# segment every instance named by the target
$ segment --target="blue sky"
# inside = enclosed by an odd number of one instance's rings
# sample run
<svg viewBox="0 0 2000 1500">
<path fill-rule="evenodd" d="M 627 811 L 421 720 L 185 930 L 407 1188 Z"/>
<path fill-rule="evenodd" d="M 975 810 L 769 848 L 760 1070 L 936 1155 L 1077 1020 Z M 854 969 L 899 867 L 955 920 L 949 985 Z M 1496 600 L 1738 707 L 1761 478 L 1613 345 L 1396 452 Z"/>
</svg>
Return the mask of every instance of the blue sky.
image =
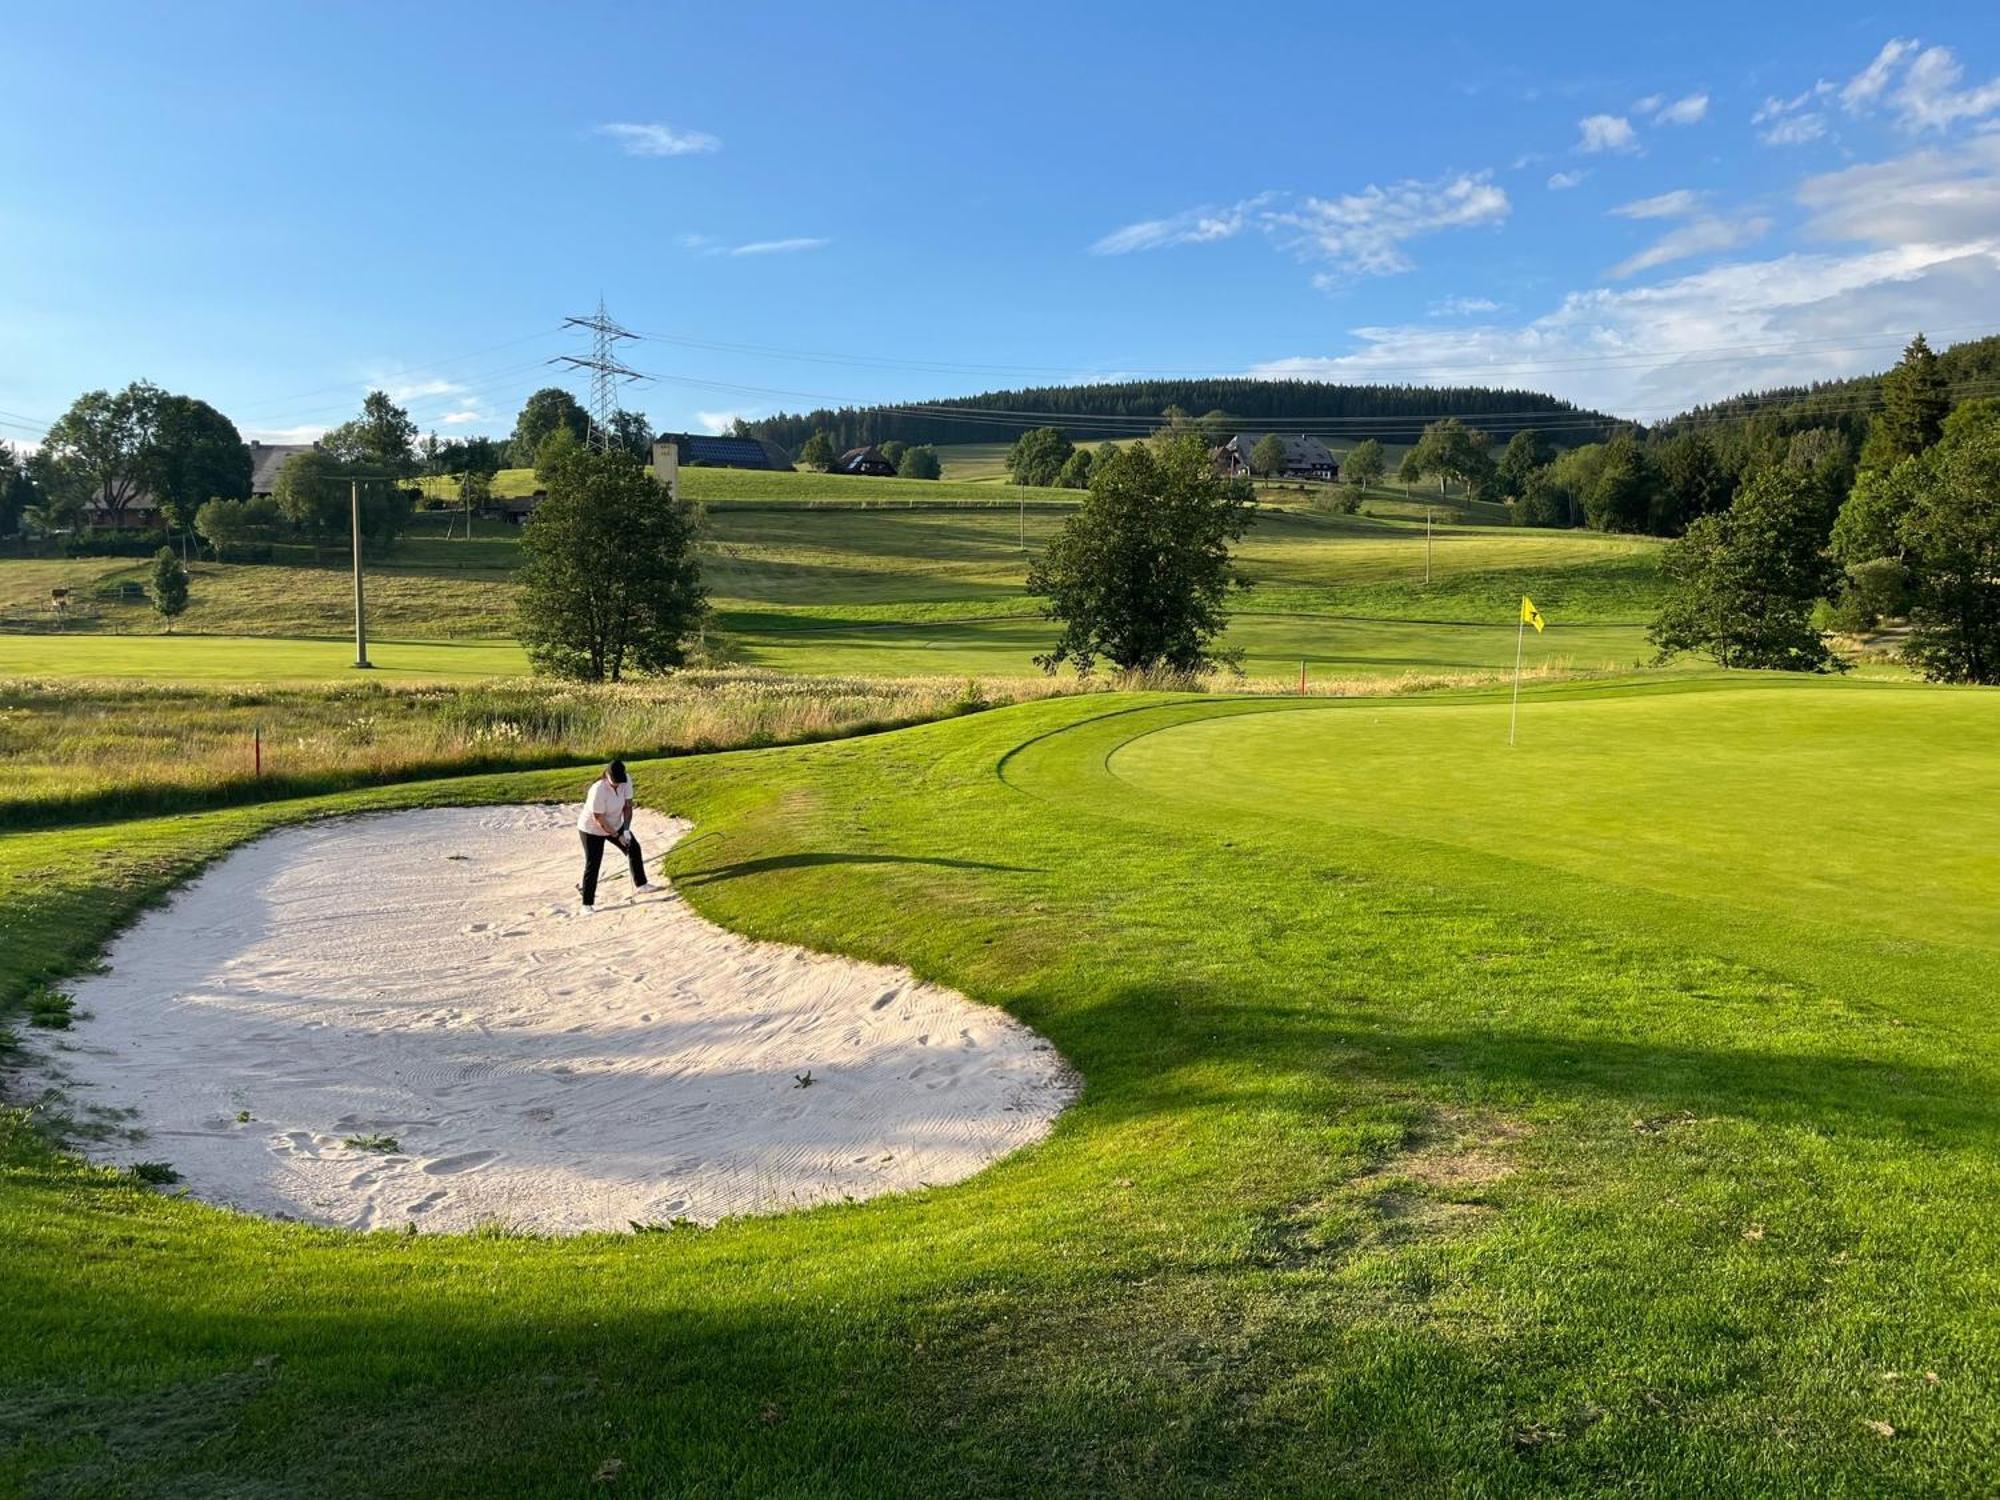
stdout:
<svg viewBox="0 0 2000 1500">
<path fill-rule="evenodd" d="M 2000 9 L 1991 4 L 1530 6 L 756 4 L 718 6 L 190 3 L 16 6 L 0 34 L 0 438 L 30 442 L 78 391 L 143 377 L 216 403 L 250 436 L 306 435 L 350 415 L 370 385 L 394 390 L 427 429 L 503 433 L 552 356 L 578 346 L 559 321 L 596 305 L 650 337 L 626 352 L 652 378 L 625 401 L 670 429 L 837 400 L 910 400 L 1009 385 L 1159 373 L 1269 373 L 1524 385 L 1646 420 L 1740 388 L 1881 368 L 1917 326 L 1941 344 L 2000 330 Z"/>
</svg>

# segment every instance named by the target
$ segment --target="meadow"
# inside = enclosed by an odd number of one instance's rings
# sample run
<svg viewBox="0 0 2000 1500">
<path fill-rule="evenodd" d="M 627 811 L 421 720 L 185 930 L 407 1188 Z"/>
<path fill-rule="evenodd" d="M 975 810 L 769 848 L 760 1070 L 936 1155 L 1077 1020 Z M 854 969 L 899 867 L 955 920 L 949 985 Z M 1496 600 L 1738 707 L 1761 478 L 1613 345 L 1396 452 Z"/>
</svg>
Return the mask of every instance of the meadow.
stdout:
<svg viewBox="0 0 2000 1500">
<path fill-rule="evenodd" d="M 1640 538 L 1439 524 L 1428 545 L 1420 523 L 1267 506 L 1238 554 L 1252 588 L 1238 596 L 1226 646 L 1243 650 L 1252 673 L 1385 674 L 1490 670 L 1510 663 L 1518 595 L 1533 593 L 1553 625 L 1531 645 L 1531 663 L 1628 670 L 1648 656 L 1642 630 L 1657 601 L 1657 544 Z M 1054 634 L 1023 587 L 1029 563 L 1063 520 L 1059 509 L 800 506 L 709 510 L 701 558 L 714 609 L 702 661 L 818 673 L 1027 674 Z M 257 680 L 343 673 L 341 637 L 351 629 L 351 581 L 342 562 L 302 546 L 280 550 L 271 563 L 194 563 L 191 605 L 168 640 L 140 590 L 146 566 L 142 559 L 0 560 L 0 674 L 98 677 L 130 671 Z M 509 637 L 518 531 L 498 522 L 448 536 L 451 517 L 427 513 L 389 556 L 369 564 L 369 616 L 384 671 L 441 678 L 518 675 L 524 663 Z M 52 586 L 72 589 L 72 619 L 57 633 L 45 605 Z"/>
<path fill-rule="evenodd" d="M 2000 1481 L 2000 1237 L 1990 1210 L 2000 1178 L 2000 737 L 1992 692 L 1730 673 L 1531 686 L 1511 751 L 1502 693 L 1304 701 L 1147 693 L 1052 698 L 853 740 L 686 757 L 637 767 L 643 786 L 701 830 L 666 862 L 690 902 L 734 930 L 895 963 L 1009 1009 L 1055 1043 L 1085 1084 L 1050 1140 L 956 1187 L 696 1230 L 576 1239 L 345 1233 L 233 1216 L 56 1153 L 35 1127 L 88 1104 L 50 1096 L 0 1122 L 0 1489 L 53 1493 L 577 1493 L 599 1483 L 667 1494 L 1989 1493 Z M 10 1005 L 91 961 L 109 934 L 214 855 L 276 824 L 362 809 L 568 797 L 567 769 L 440 780 L 0 837 L 0 993 Z M 166 1140 L 130 1142 L 132 1160 L 172 1160 Z"/>
</svg>

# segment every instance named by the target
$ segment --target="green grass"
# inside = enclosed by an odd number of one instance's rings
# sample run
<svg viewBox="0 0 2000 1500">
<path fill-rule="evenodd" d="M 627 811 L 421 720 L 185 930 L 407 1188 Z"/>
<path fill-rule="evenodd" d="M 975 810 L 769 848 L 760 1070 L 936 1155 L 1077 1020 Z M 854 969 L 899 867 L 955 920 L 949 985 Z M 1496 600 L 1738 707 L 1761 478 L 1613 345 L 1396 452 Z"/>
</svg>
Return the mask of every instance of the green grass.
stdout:
<svg viewBox="0 0 2000 1500">
<path fill-rule="evenodd" d="M 580 1493 L 614 1459 L 622 1487 L 655 1494 L 1987 1494 L 2000 1484 L 2000 1009 L 2000 734 L 1992 692 L 1735 677 L 1532 691 L 1510 752 L 1502 697 L 1299 704 L 1159 697 L 1060 699 L 862 740 L 642 767 L 647 790 L 712 834 L 667 861 L 692 903 L 737 930 L 910 965 L 1034 1024 L 1081 1070 L 1086 1091 L 1047 1142 L 953 1188 L 683 1233 L 550 1239 L 345 1233 L 238 1218 L 51 1155 L 14 1116 L 0 1152 L 0 1489 L 56 1493 Z M 75 971 L 130 914 L 217 853 L 277 823 L 326 811 L 566 794 L 571 777 L 515 775 L 0 839 L 0 995 Z"/>
<path fill-rule="evenodd" d="M 318 682 L 363 676 L 355 667 L 353 639 L 303 639 L 262 636 L 59 634 L 0 635 L 0 677 L 67 678 L 144 678 L 161 681 Z M 402 641 L 370 639 L 369 654 L 379 680 L 457 682 L 525 674 L 528 662 L 512 640 Z"/>
<path fill-rule="evenodd" d="M 1648 655 L 1641 627 L 1656 609 L 1658 544 L 1641 538 L 1459 526 L 1437 528 L 1429 545 L 1431 582 L 1424 583 L 1426 546 L 1421 526 L 1273 507 L 1263 512 L 1238 557 L 1255 589 L 1239 597 L 1229 644 L 1246 649 L 1253 670 L 1295 672 L 1301 658 L 1334 673 L 1455 672 L 1509 664 L 1518 595 L 1532 593 L 1556 627 L 1538 646 L 1546 658 L 1627 669 Z M 1023 587 L 1029 562 L 1062 523 L 1059 511 L 822 508 L 802 506 L 711 510 L 703 544 L 703 569 L 717 612 L 715 646 L 740 662 L 800 671 L 1020 674 L 1053 638 Z M 424 517 L 391 557 L 369 564 L 371 629 L 385 640 L 482 642 L 492 652 L 484 661 L 461 651 L 457 675 L 518 672 L 521 659 L 507 641 L 519 534 L 494 522 L 470 540 L 443 536 L 444 517 Z M 205 647 L 87 645 L 92 632 L 158 632 L 161 623 L 142 599 L 120 600 L 121 587 L 144 576 L 144 564 L 89 559 L 72 562 L 0 562 L 0 595 L 43 600 L 52 581 L 68 581 L 89 613 L 63 640 L 0 634 L 0 671 L 91 677 L 120 671 L 214 675 Z M 352 620 L 348 570 L 297 548 L 272 565 L 197 564 L 178 636 L 294 637 L 277 652 L 302 660 L 311 638 L 342 636 Z M 249 679 L 341 670 L 339 654 L 280 671 L 237 646 L 231 675 Z"/>
<path fill-rule="evenodd" d="M 962 481 L 952 472 L 935 481 L 825 474 L 808 470 L 760 471 L 717 468 L 682 468 L 679 480 L 680 495 L 708 506 L 730 506 L 743 504 L 842 503 L 865 506 L 974 501 L 1012 506 L 1020 501 L 1071 506 L 1081 498 L 1076 491 L 1010 487 L 997 491 L 983 467 L 975 482 Z M 496 497 L 513 498 L 531 495 L 541 485 L 532 469 L 505 469 L 496 474 L 491 491 Z M 427 480 L 422 487 L 431 494 L 447 498 L 457 493 L 449 481 Z"/>
</svg>

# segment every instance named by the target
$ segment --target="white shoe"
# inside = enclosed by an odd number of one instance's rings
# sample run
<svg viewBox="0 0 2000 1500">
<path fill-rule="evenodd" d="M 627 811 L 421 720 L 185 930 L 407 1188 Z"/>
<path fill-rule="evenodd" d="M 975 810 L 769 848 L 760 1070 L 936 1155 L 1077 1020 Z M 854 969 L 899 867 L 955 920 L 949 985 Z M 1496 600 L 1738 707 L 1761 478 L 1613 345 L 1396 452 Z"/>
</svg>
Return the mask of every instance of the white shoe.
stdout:
<svg viewBox="0 0 2000 1500">
<path fill-rule="evenodd" d="M 634 895 L 644 895 L 657 893 L 661 888 L 655 884 L 648 882 L 634 888 Z"/>
<path fill-rule="evenodd" d="M 587 917 L 595 914 L 595 910 L 594 906 L 586 905 L 580 908 L 579 915 L 583 917 Z"/>
</svg>

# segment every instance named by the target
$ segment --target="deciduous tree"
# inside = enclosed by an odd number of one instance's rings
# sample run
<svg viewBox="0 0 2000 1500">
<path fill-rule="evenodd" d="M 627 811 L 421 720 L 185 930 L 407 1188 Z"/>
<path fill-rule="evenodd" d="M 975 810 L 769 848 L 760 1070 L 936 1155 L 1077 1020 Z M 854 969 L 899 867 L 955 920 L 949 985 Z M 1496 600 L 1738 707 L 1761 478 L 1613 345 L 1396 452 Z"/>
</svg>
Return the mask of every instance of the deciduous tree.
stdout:
<svg viewBox="0 0 2000 1500">
<path fill-rule="evenodd" d="M 41 454 L 50 470 L 72 480 L 109 513 L 122 514 L 129 504 L 148 489 L 156 459 L 155 442 L 165 390 L 141 380 L 116 393 L 98 389 L 81 395 L 49 430 Z"/>
<path fill-rule="evenodd" d="M 579 448 L 568 451 L 548 474 L 548 493 L 523 525 L 517 634 L 537 670 L 571 678 L 618 681 L 629 671 L 661 671 L 682 665 L 707 608 L 695 554 L 695 520 L 690 504 L 672 498 L 649 470 L 623 451 L 599 452 Z"/>
<path fill-rule="evenodd" d="M 1121 670 L 1198 671 L 1238 657 L 1211 649 L 1226 623 L 1223 604 L 1238 582 L 1229 550 L 1251 523 L 1254 504 L 1246 484 L 1217 477 L 1200 436 L 1189 433 L 1151 446 L 1138 445 L 1094 465 L 1088 496 L 1029 571 L 1028 589 L 1045 597 L 1044 615 L 1062 626 L 1057 642 L 1037 663 L 1051 673 L 1066 661 L 1085 674 L 1102 658 Z"/>
<path fill-rule="evenodd" d="M 1010 448 L 1006 461 L 1012 484 L 1045 487 L 1054 486 L 1063 467 L 1074 450 L 1074 444 L 1060 428 L 1044 427 L 1024 432 Z"/>
<path fill-rule="evenodd" d="M 570 392 L 558 387 L 548 387 L 536 391 L 527 399 L 518 415 L 510 443 L 510 455 L 516 467 L 532 467 L 545 440 L 558 428 L 566 429 L 581 443 L 587 441 L 590 423 L 588 415 Z"/>
<path fill-rule="evenodd" d="M 938 480 L 941 476 L 942 470 L 941 461 L 935 449 L 928 445 L 918 445 L 904 448 L 897 462 L 899 477 L 924 480 Z"/>
<path fill-rule="evenodd" d="M 1282 475 L 1287 468 L 1288 450 L 1283 438 L 1277 434 L 1272 433 L 1262 436 L 1253 447 L 1250 462 L 1253 472 L 1264 477 Z"/>
<path fill-rule="evenodd" d="M 208 403 L 181 395 L 163 395 L 158 402 L 152 453 L 146 465 L 148 487 L 160 505 L 165 518 L 175 530 L 188 530 L 199 507 L 211 498 L 240 501 L 249 498 L 252 469 L 250 452 L 233 423 Z"/>
<path fill-rule="evenodd" d="M 1663 563 L 1668 600 L 1648 633 L 1663 661 L 1684 652 L 1704 652 L 1726 667 L 1819 671 L 1844 669 L 1813 622 L 1814 607 L 1833 592 L 1841 578 L 1827 551 L 1824 500 L 1812 476 L 1788 465 L 1766 467 L 1744 485 L 1726 511 L 1699 518 L 1667 549 Z"/>
<path fill-rule="evenodd" d="M 375 390 L 366 394 L 361 415 L 327 432 L 319 446 L 341 462 L 397 479 L 415 472 L 413 449 L 418 430 L 405 409 L 397 405 L 385 391 Z"/>
<path fill-rule="evenodd" d="M 1357 488 L 1364 488 L 1378 483 L 1386 470 L 1386 460 L 1382 443 L 1371 438 L 1357 443 L 1347 454 L 1340 467 L 1340 477 Z"/>
<path fill-rule="evenodd" d="M 825 472 L 831 469 L 837 457 L 831 437 L 825 430 L 818 430 L 811 435 L 800 449 L 799 461 L 807 467 L 820 472 Z"/>
</svg>

